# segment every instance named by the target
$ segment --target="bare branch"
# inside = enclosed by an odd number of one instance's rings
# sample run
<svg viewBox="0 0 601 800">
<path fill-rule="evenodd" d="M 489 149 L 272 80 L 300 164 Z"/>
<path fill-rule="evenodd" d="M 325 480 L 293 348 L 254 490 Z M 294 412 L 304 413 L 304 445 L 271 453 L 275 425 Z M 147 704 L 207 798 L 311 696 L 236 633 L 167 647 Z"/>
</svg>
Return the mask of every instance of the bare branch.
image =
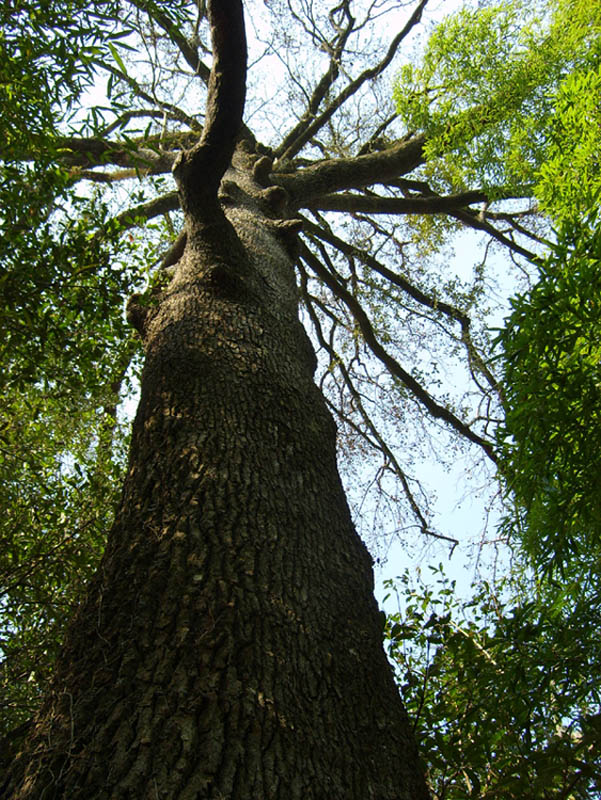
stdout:
<svg viewBox="0 0 601 800">
<path fill-rule="evenodd" d="M 301 244 L 301 257 L 315 273 L 345 305 L 349 308 L 359 327 L 366 343 L 374 355 L 387 367 L 391 374 L 401 381 L 434 418 L 443 420 L 466 439 L 479 445 L 493 462 L 497 464 L 497 458 L 492 445 L 473 431 L 462 421 L 446 408 L 437 403 L 431 396 L 386 350 L 379 342 L 368 317 L 358 301 L 321 263 L 305 244 Z"/>
<path fill-rule="evenodd" d="M 484 231 L 497 241 L 515 253 L 522 256 L 532 263 L 539 263 L 540 259 L 536 254 L 524 248 L 511 239 L 507 237 L 493 226 L 481 219 L 478 213 L 468 209 L 462 210 L 448 211 L 449 215 L 454 217 L 469 227 Z"/>
<path fill-rule="evenodd" d="M 309 220 L 303 217 L 303 230 L 307 233 L 328 243 L 335 248 L 346 255 L 354 257 L 404 291 L 421 305 L 443 314 L 459 323 L 461 328 L 461 340 L 465 347 L 471 368 L 483 376 L 502 401 L 504 401 L 504 396 L 502 388 L 484 361 L 473 341 L 470 334 L 471 322 L 469 316 L 458 308 L 436 297 L 427 294 L 414 285 L 403 276 L 387 268 L 372 255 L 342 239 L 326 228 L 315 225 Z"/>
<path fill-rule="evenodd" d="M 368 80 L 372 80 L 378 76 L 388 67 L 402 42 L 421 19 L 422 14 L 428 0 L 421 1 L 402 30 L 392 41 L 384 58 L 374 67 L 367 69 L 346 87 L 322 114 L 317 117 L 284 151 L 278 154 L 278 158 L 284 162 L 293 158 L 328 121 L 339 108 Z"/>
<path fill-rule="evenodd" d="M 377 149 L 385 149 L 376 146 L 387 127 L 398 117 L 398 113 L 394 112 L 378 126 L 370 138 L 361 148 L 358 153 L 358 155 L 363 155 Z"/>
<path fill-rule="evenodd" d="M 270 176 L 271 181 L 284 187 L 290 196 L 292 204 L 298 207 L 309 206 L 313 200 L 326 194 L 345 189 L 357 189 L 378 183 L 385 183 L 408 173 L 424 162 L 423 149 L 426 139 L 422 134 L 409 140 L 396 143 L 385 150 L 360 156 L 325 160 L 304 169 L 299 169 L 295 173 L 275 172 Z"/>
<path fill-rule="evenodd" d="M 316 86 L 309 101 L 307 109 L 295 127 L 286 135 L 274 155 L 279 158 L 303 133 L 313 121 L 321 103 L 329 90 L 339 75 L 341 56 L 355 21 L 345 5 L 345 10 L 348 20 L 346 27 L 340 30 L 337 39 L 334 44 L 328 68 Z"/>
<path fill-rule="evenodd" d="M 335 362 L 346 386 L 352 397 L 353 401 L 373 439 L 369 437 L 363 429 L 342 413 L 341 408 L 329 403 L 331 409 L 348 425 L 367 441 L 371 447 L 380 451 L 386 459 L 390 470 L 400 481 L 414 515 L 418 521 L 421 531 L 436 538 L 447 538 L 431 530 L 411 489 L 407 476 L 366 410 L 359 392 L 356 388 L 351 377 L 341 357 L 326 340 L 312 304 L 312 300 L 307 288 L 307 277 L 303 268 L 304 278 L 302 282 L 304 286 L 303 296 L 319 340 L 321 345 L 330 355 L 331 360 Z M 459 544 L 455 539 L 449 541 Z"/>
<path fill-rule="evenodd" d="M 186 62 L 195 74 L 199 75 L 205 84 L 209 84 L 210 70 L 201 60 L 198 54 L 198 48 L 184 36 L 177 26 L 167 15 L 160 11 L 157 4 L 153 3 L 151 9 L 145 0 L 128 0 L 133 6 L 143 11 L 162 28 L 170 39 L 180 51 Z"/>
<path fill-rule="evenodd" d="M 201 123 L 197 120 L 190 116 L 173 104 L 162 101 L 145 91 L 135 79 L 114 66 L 103 61 L 96 61 L 97 66 L 109 72 L 119 79 L 126 83 L 132 90 L 134 94 L 152 105 L 156 105 L 164 111 L 170 112 L 173 118 L 185 124 L 192 130 L 200 132 L 203 129 Z"/>
<path fill-rule="evenodd" d="M 99 171 L 74 168 L 70 173 L 70 180 L 74 183 L 80 180 L 87 180 L 98 183 L 106 183 L 111 184 L 121 180 L 132 179 L 136 177 L 140 174 L 139 170 L 133 169 L 128 169 L 111 172 L 103 172 Z"/>
<path fill-rule="evenodd" d="M 325 241 L 347 255 L 353 256 L 382 275 L 400 288 L 421 304 L 446 315 L 469 327 L 470 323 L 469 318 L 459 309 L 435 297 L 428 295 L 409 282 L 406 278 L 388 269 L 369 253 L 356 247 L 337 236 L 325 228 L 315 225 L 308 219 L 303 217 L 303 230 L 308 233 Z"/>
<path fill-rule="evenodd" d="M 486 202 L 486 195 L 478 190 L 461 194 L 447 196 L 431 195 L 424 197 L 411 197 L 399 198 L 351 194 L 328 194 L 312 198 L 306 205 L 310 209 L 378 214 L 446 214 L 460 221 L 469 227 L 485 231 L 497 241 L 516 253 L 535 263 L 538 260 L 536 254 L 524 248 L 481 218 L 479 212 L 464 207 L 472 202 Z"/>
</svg>

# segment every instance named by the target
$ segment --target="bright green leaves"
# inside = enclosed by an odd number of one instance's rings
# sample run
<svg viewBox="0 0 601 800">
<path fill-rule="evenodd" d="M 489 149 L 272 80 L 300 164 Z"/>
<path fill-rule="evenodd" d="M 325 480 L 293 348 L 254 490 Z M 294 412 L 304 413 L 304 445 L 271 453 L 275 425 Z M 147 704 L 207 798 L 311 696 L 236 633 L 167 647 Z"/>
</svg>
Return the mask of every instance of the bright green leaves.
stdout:
<svg viewBox="0 0 601 800">
<path fill-rule="evenodd" d="M 598 46 L 601 33 L 601 10 L 579 0 L 535 4 L 512 0 L 476 9 L 465 8 L 445 20 L 433 31 L 420 66 L 406 65 L 401 72 L 394 92 L 398 110 L 408 129 L 423 131 L 430 136 L 426 150 L 429 176 L 442 187 L 459 190 L 476 185 L 486 189 L 492 198 L 520 193 L 533 185 L 539 166 L 547 160 L 548 128 L 554 107 L 554 94 L 567 73 L 582 69 Z"/>
<path fill-rule="evenodd" d="M 536 192 L 542 208 L 558 220 L 567 219 L 574 220 L 601 204 L 601 54 L 598 54 L 595 67 L 568 76 L 558 90 L 555 100 L 555 112 L 549 126 L 549 140 L 547 160 L 542 164 L 538 176 L 539 180 Z"/>
<path fill-rule="evenodd" d="M 539 280 L 529 293 L 513 298 L 513 310 L 498 338 L 503 350 L 505 391 L 507 400 L 506 419 L 499 433 L 500 448 L 505 460 L 504 472 L 508 487 L 515 496 L 522 521 L 519 532 L 538 567 L 565 566 L 584 551 L 601 552 L 601 513 L 599 502 L 601 479 L 601 229 L 597 211 L 591 213 L 587 221 L 564 225 L 552 253 L 540 270 Z"/>
<path fill-rule="evenodd" d="M 557 240 L 544 262 L 538 266 L 538 279 L 530 291 L 513 299 L 511 313 L 497 339 L 502 351 L 507 406 L 505 422 L 499 432 L 499 446 L 504 458 L 504 478 L 516 501 L 516 520 L 507 519 L 506 530 L 517 532 L 537 568 L 566 570 L 585 553 L 601 553 L 601 514 L 598 499 L 601 488 L 601 220 L 600 216 L 601 192 L 601 70 L 600 11 L 589 10 L 584 3 L 564 3 L 560 8 L 574 11 L 574 24 L 587 25 L 588 50 L 576 51 L 575 69 L 560 83 L 553 95 L 553 112 L 548 119 L 545 160 L 538 170 L 535 192 L 541 206 L 558 225 Z"/>
</svg>

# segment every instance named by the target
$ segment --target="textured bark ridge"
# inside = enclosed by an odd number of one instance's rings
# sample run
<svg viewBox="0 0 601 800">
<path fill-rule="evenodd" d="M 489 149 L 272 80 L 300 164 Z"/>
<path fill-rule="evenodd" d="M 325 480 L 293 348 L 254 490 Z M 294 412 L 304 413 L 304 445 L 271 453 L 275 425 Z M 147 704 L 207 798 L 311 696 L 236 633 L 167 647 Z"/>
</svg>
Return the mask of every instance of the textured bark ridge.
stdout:
<svg viewBox="0 0 601 800">
<path fill-rule="evenodd" d="M 196 800 L 202 798 L 242 800 L 403 800 L 427 798 L 410 731 L 381 643 L 381 622 L 373 596 L 371 561 L 352 524 L 335 463 L 335 428 L 312 378 L 315 356 L 298 318 L 290 233 L 299 226 L 273 217 L 286 195 L 267 191 L 252 178 L 253 157 L 239 149 L 219 188 L 222 212 L 189 223 L 186 248 L 169 286 L 144 323 L 146 361 L 123 500 L 102 564 L 71 630 L 56 674 L 56 690 L 43 707 L 26 757 L 16 764 L 6 796 L 23 800 Z"/>
</svg>

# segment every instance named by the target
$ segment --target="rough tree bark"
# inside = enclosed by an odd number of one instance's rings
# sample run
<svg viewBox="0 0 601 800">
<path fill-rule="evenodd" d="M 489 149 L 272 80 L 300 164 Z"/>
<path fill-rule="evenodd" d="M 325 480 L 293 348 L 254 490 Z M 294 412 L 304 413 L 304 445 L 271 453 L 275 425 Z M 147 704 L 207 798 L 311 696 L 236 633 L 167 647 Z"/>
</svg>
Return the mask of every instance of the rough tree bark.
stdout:
<svg viewBox="0 0 601 800">
<path fill-rule="evenodd" d="M 428 798 L 410 728 L 382 648 L 380 615 L 373 597 L 371 560 L 352 525 L 335 462 L 335 426 L 312 379 L 316 356 L 299 321 L 293 268 L 298 221 L 287 218 L 287 193 L 281 186 L 264 186 L 269 164 L 239 132 L 244 98 L 244 33 L 240 0 L 220 0 L 210 8 L 214 49 L 206 127 L 199 143 L 182 154 L 175 168 L 188 239 L 171 281 L 151 309 L 131 301 L 130 318 L 142 335 L 147 353 L 123 498 L 102 564 L 69 631 L 51 695 L 44 704 L 31 737 L 5 784 L 4 796 L 22 800 L 34 798 L 188 800 L 193 798 L 395 800 Z"/>
</svg>

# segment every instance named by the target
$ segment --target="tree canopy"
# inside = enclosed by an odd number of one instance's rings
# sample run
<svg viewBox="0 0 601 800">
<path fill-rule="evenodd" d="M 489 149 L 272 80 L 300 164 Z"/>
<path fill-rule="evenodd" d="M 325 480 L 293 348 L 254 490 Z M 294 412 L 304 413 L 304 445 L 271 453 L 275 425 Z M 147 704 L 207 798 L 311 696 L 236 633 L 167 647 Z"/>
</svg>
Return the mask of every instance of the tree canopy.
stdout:
<svg viewBox="0 0 601 800">
<path fill-rule="evenodd" d="M 448 468 L 462 451 L 490 474 L 498 466 L 507 501 L 503 535 L 524 548 L 522 573 L 503 588 L 476 596 L 481 619 L 455 624 L 459 601 L 447 600 L 426 618 L 430 598 L 389 625 L 393 658 L 408 631 L 415 639 L 403 662 L 418 693 L 409 702 L 426 739 L 438 797 L 517 796 L 524 791 L 523 751 L 547 752 L 535 797 L 569 797 L 573 780 L 587 792 L 599 773 L 590 766 L 598 685 L 584 676 L 599 671 L 599 644 L 585 623 L 598 606 L 599 516 L 597 499 L 599 384 L 599 109 L 601 9 L 581 0 L 466 4 L 442 20 L 431 15 L 429 0 L 404 3 L 342 0 L 318 5 L 302 0 L 245 3 L 250 51 L 245 131 L 266 157 L 256 168 L 285 190 L 302 228 L 297 266 L 304 321 L 318 350 L 318 382 L 339 424 L 340 456 L 356 512 L 374 529 L 452 538 L 457 534 L 435 525 L 427 489 L 418 481 L 416 465 L 434 455 Z M 115 501 L 128 437 L 123 405 L 135 384 L 140 349 L 123 312 L 129 295 L 149 306 L 182 248 L 181 216 L 172 173 L 179 151 L 198 140 L 211 67 L 205 2 L 118 0 L 46 3 L 12 0 L 0 12 L 1 225 L 0 292 L 2 304 L 0 466 L 4 514 L 0 524 L 1 639 L 4 735 L 29 719 L 48 680 L 62 630 L 96 564 Z M 490 331 L 488 313 L 495 307 L 494 274 L 502 260 L 519 286 L 502 331 Z M 505 718 L 483 713 L 493 685 L 516 691 Z M 454 763 L 467 789 L 453 795 L 439 766 Z M 516 733 L 502 753 L 508 769 L 496 764 L 495 730 Z M 438 648 L 418 678 L 412 654 L 425 648 Z M 522 684 L 539 698 L 524 710 Z M 557 744 L 559 766 L 545 784 Z"/>
</svg>

